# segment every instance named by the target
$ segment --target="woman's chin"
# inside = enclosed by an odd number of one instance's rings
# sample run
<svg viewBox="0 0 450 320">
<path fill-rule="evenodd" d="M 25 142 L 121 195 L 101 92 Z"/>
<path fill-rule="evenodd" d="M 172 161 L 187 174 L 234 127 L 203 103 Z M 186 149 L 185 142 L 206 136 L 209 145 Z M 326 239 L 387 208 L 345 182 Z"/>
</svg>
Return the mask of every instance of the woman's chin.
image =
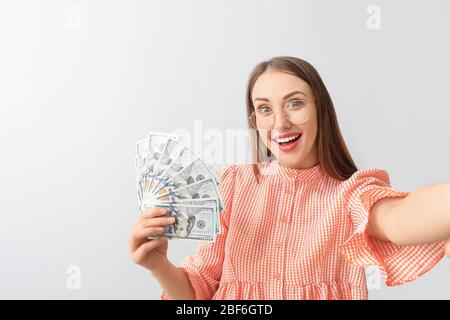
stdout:
<svg viewBox="0 0 450 320">
<path fill-rule="evenodd" d="M 278 162 L 284 166 L 286 167 L 293 168 L 299 167 L 302 162 L 303 157 L 302 156 L 299 152 L 299 154 L 283 154 L 281 151 L 280 154 L 276 156 Z"/>
</svg>

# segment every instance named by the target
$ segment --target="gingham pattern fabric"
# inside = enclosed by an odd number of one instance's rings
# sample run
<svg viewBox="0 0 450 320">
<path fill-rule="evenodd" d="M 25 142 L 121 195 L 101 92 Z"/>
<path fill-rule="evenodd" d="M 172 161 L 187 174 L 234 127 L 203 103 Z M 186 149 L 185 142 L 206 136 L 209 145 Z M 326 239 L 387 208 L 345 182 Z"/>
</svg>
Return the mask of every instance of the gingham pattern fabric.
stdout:
<svg viewBox="0 0 450 320">
<path fill-rule="evenodd" d="M 369 299 L 364 266 L 377 265 L 386 284 L 390 286 L 399 285 L 413 280 L 425 273 L 441 260 L 445 253 L 444 241 L 428 245 L 402 246 L 368 237 L 367 225 L 369 211 L 376 201 L 388 197 L 406 197 L 408 193 L 391 188 L 388 173 L 382 169 L 374 168 L 359 170 L 343 182 L 324 175 L 320 165 L 306 169 L 295 169 L 284 167 L 275 161 L 257 163 L 263 177 L 258 186 L 250 164 L 228 165 L 216 171 L 221 182 L 220 191 L 226 206 L 225 210 L 221 215 L 222 233 L 218 234 L 215 243 L 199 242 L 195 255 L 186 257 L 179 268 L 187 273 L 198 299 Z M 163 292 L 160 299 L 168 299 L 167 293 Z"/>
</svg>

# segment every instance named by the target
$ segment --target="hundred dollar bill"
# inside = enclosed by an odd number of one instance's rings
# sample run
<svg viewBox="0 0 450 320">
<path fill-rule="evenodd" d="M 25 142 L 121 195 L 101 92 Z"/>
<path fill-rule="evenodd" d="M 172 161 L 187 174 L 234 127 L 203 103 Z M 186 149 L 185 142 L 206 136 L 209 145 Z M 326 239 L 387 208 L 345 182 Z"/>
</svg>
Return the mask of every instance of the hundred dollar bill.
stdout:
<svg viewBox="0 0 450 320">
<path fill-rule="evenodd" d="M 154 132 L 150 132 L 148 140 L 148 151 L 146 159 L 146 170 L 147 168 L 146 179 L 147 179 L 145 191 L 150 191 L 153 186 L 153 179 L 161 159 L 161 157 L 167 147 L 167 143 L 171 138 L 175 140 L 178 139 L 178 136 L 165 134 Z"/>
<path fill-rule="evenodd" d="M 175 223 L 165 228 L 163 236 L 173 239 L 174 238 L 196 240 L 211 241 L 215 240 L 215 207 L 194 206 L 173 204 L 164 204 L 160 203 L 155 206 L 168 208 L 169 216 L 175 216 Z M 149 236 L 150 239 L 158 237 L 156 236 Z"/>
<path fill-rule="evenodd" d="M 219 189 L 212 178 L 204 180 L 185 186 L 178 188 L 170 186 L 160 190 L 160 194 L 155 194 L 153 199 L 156 201 L 170 201 L 175 202 L 184 200 L 205 198 L 209 199 L 213 198 L 218 200 L 218 211 L 222 213 L 225 209 L 223 202 L 221 198 Z"/>
<path fill-rule="evenodd" d="M 142 190 L 142 186 L 138 168 L 138 158 L 136 155 L 135 159 L 136 175 L 137 193 L 138 202 L 140 210 L 142 211 Z"/>
<path fill-rule="evenodd" d="M 209 180 L 214 181 L 215 185 L 215 189 L 216 193 L 219 193 L 218 187 L 219 183 L 213 172 L 209 168 L 201 159 L 197 158 L 190 164 L 182 169 L 177 173 L 173 176 L 166 180 L 161 180 L 160 187 L 156 188 L 154 192 L 156 194 L 161 194 L 161 189 L 168 189 L 170 190 L 179 189 L 189 185 L 203 181 Z M 219 196 L 220 205 L 221 211 L 223 208 L 223 204 Z"/>
<path fill-rule="evenodd" d="M 135 160 L 136 172 L 136 178 L 138 190 L 138 199 L 142 201 L 144 192 L 151 186 L 152 175 L 155 165 L 160 157 L 158 150 L 165 148 L 164 141 L 169 138 L 175 140 L 179 139 L 179 135 L 169 134 L 165 134 L 150 132 L 150 136 L 148 138 L 141 140 L 136 143 L 136 156 Z"/>
<path fill-rule="evenodd" d="M 179 200 L 176 202 L 170 202 L 172 201 L 164 202 L 158 202 L 161 204 L 178 204 L 183 205 L 200 206 L 204 206 L 213 207 L 217 210 L 215 214 L 216 214 L 215 220 L 216 224 L 215 226 L 215 230 L 216 234 L 221 232 L 221 227 L 219 215 L 220 212 L 219 203 L 218 199 L 214 198 L 202 198 L 200 199 L 187 199 Z"/>
<path fill-rule="evenodd" d="M 218 183 L 215 177 L 213 172 L 211 172 L 208 166 L 204 163 L 202 159 L 198 158 L 200 159 L 197 159 L 186 168 L 181 171 L 178 175 L 181 176 L 185 177 L 186 184 L 189 184 L 210 178 L 213 178 L 217 185 L 218 185 Z"/>
<path fill-rule="evenodd" d="M 136 144 L 136 178 L 139 178 L 144 172 L 146 168 L 146 159 L 148 152 L 148 139 L 149 138 L 138 141 Z"/>
<path fill-rule="evenodd" d="M 214 180 L 210 178 L 211 179 L 203 180 L 178 188 L 169 186 L 161 190 L 161 193 L 155 195 L 155 199 L 162 201 L 174 201 L 186 199 L 213 198 L 219 199 L 219 207 L 221 212 L 223 209 L 221 205 L 220 196 L 217 186 Z"/>
<path fill-rule="evenodd" d="M 157 190 L 158 187 L 161 181 L 165 181 L 169 179 L 173 175 L 178 172 L 179 168 L 174 165 L 174 161 L 178 158 L 184 147 L 182 144 L 173 139 L 169 139 L 166 147 L 162 156 L 159 164 L 155 171 L 154 178 L 153 176 L 154 185 L 151 191 Z"/>
<path fill-rule="evenodd" d="M 143 195 L 147 182 L 147 165 L 146 167 L 147 161 L 148 147 L 149 143 L 148 138 L 141 140 L 136 143 L 136 151 L 135 164 L 136 172 L 137 190 L 139 203 L 141 207 Z"/>
<path fill-rule="evenodd" d="M 176 186 L 177 180 L 174 178 L 177 177 L 179 173 L 183 171 L 198 158 L 191 150 L 184 146 L 184 147 L 179 155 L 173 162 L 170 166 L 178 171 L 171 171 L 171 176 L 167 176 L 168 180 L 161 180 L 159 186 L 153 190 L 154 193 L 158 193 L 160 189 L 161 189 L 168 185 L 172 186 Z"/>
</svg>

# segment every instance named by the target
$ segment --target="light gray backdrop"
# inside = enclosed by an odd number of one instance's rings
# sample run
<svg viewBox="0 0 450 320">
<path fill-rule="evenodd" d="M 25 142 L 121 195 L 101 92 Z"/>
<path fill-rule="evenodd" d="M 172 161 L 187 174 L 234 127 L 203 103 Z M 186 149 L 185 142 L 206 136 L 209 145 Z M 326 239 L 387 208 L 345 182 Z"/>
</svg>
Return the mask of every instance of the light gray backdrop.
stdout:
<svg viewBox="0 0 450 320">
<path fill-rule="evenodd" d="M 132 263 L 128 253 L 127 238 L 138 213 L 135 191 L 134 144 L 150 131 L 170 132 L 177 129 L 193 130 L 195 121 L 200 120 L 204 128 L 228 129 L 245 128 L 244 94 L 247 78 L 254 64 L 276 55 L 294 55 L 310 61 L 320 72 L 333 98 L 341 128 L 353 156 L 360 168 L 381 167 L 389 171 L 393 187 L 410 192 L 422 185 L 450 180 L 449 122 L 450 110 L 448 91 L 450 68 L 450 3 L 444 0 L 422 1 L 302 1 L 298 0 L 194 1 L 75 0 L 33 1 L 4 0 L 0 4 L 0 193 L 0 299 L 158 299 L 161 289 L 148 272 Z M 435 268 L 414 282 L 399 287 L 382 287 L 369 290 L 371 299 L 450 298 L 450 260 L 444 259 Z M 169 257 L 176 264 L 194 251 L 196 243 L 170 243 Z M 82 280 L 74 287 L 70 279 L 76 274 Z"/>
</svg>

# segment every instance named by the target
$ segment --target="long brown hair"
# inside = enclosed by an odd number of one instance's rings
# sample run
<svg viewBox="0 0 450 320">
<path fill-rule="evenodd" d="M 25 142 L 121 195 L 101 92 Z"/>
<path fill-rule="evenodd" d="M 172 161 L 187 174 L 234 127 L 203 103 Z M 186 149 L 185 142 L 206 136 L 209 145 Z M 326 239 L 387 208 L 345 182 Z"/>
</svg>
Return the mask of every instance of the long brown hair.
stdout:
<svg viewBox="0 0 450 320">
<path fill-rule="evenodd" d="M 248 125 L 249 129 L 253 128 L 249 119 L 254 109 L 251 95 L 255 82 L 265 71 L 269 69 L 287 73 L 297 76 L 303 80 L 311 86 L 315 99 L 318 117 L 318 134 L 315 142 L 320 166 L 323 172 L 327 175 L 339 180 L 347 180 L 354 172 L 358 170 L 349 152 L 339 128 L 333 103 L 324 83 L 315 68 L 308 62 L 299 58 L 286 56 L 278 56 L 262 62 L 255 66 L 249 77 L 246 94 L 246 98 Z M 259 134 L 256 129 L 256 163 L 261 161 L 261 150 Z M 253 168 L 257 181 L 259 182 L 260 173 L 255 162 L 254 162 Z M 266 154 L 269 158 L 271 154 L 269 149 L 263 146 L 266 150 Z"/>
</svg>

